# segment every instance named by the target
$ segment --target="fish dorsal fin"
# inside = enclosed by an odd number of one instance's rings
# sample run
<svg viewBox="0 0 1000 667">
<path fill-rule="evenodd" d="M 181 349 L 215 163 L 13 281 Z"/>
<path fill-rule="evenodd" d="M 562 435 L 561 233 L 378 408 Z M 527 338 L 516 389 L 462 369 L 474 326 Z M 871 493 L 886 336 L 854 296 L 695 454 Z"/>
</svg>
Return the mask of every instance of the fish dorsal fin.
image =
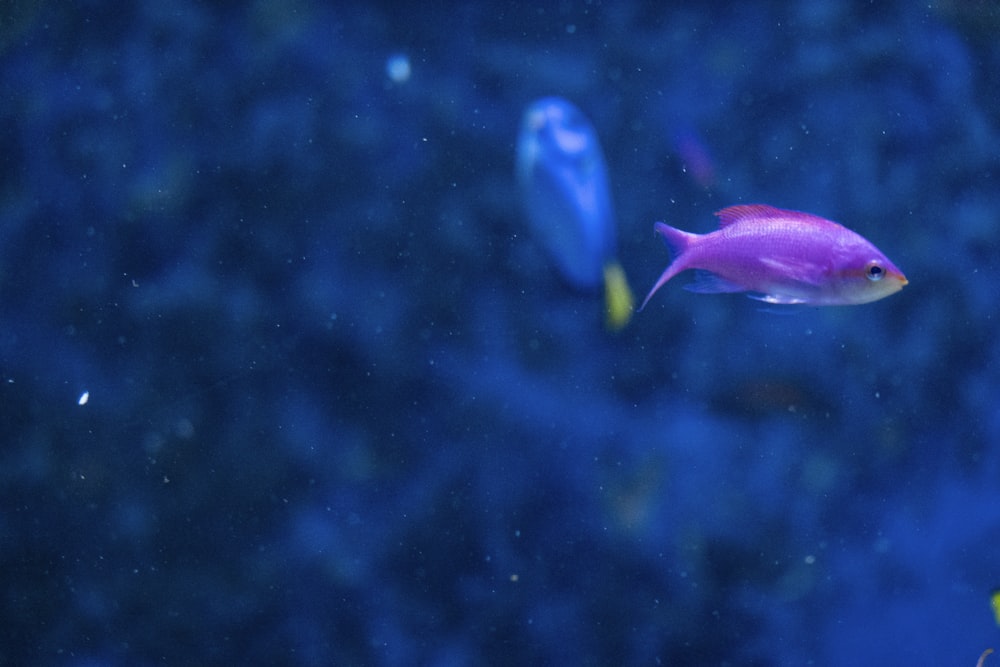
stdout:
<svg viewBox="0 0 1000 667">
<path fill-rule="evenodd" d="M 719 220 L 719 228 L 721 229 L 738 222 L 777 217 L 788 212 L 771 206 L 760 204 L 749 204 L 747 205 L 736 205 L 725 208 L 715 213 Z"/>
<path fill-rule="evenodd" d="M 807 224 L 826 227 L 838 224 L 816 215 L 794 210 L 782 209 L 762 204 L 749 204 L 747 205 L 736 205 L 720 210 L 715 214 L 719 219 L 719 228 L 721 229 L 738 222 L 751 222 L 759 220 L 773 220 L 777 218 L 781 218 Z"/>
</svg>

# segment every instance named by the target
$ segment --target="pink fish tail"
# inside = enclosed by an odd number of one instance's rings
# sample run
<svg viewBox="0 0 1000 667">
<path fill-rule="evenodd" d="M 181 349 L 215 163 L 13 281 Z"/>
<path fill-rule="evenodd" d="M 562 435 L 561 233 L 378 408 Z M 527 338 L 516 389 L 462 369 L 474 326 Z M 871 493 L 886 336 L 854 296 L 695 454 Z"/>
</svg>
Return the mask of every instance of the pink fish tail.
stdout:
<svg viewBox="0 0 1000 667">
<path fill-rule="evenodd" d="M 671 262 L 659 278 L 645 298 L 637 311 L 641 312 L 655 293 L 668 281 L 686 268 L 679 260 L 697 235 L 676 229 L 659 221 L 654 227 L 655 231 L 663 237 L 671 256 Z"/>
</svg>

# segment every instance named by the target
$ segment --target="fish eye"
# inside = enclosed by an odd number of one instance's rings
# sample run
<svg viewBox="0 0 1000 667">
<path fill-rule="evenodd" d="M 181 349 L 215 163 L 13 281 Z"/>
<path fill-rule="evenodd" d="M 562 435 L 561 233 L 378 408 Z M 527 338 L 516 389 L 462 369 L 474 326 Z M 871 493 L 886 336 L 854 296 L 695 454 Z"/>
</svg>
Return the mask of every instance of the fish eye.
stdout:
<svg viewBox="0 0 1000 667">
<path fill-rule="evenodd" d="M 865 274 L 868 279 L 873 282 L 877 282 L 883 278 L 885 273 L 884 269 L 876 262 L 869 262 L 865 269 Z"/>
</svg>

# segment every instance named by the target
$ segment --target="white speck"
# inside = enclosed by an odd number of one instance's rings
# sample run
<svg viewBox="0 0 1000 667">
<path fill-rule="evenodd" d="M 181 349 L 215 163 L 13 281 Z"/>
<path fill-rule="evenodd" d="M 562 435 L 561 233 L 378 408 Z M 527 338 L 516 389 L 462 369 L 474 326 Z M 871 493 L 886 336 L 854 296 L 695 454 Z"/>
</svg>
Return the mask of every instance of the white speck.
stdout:
<svg viewBox="0 0 1000 667">
<path fill-rule="evenodd" d="M 392 82 L 399 84 L 409 80 L 411 73 L 411 67 L 409 59 L 405 54 L 394 54 L 387 59 L 386 66 L 386 72 Z"/>
<path fill-rule="evenodd" d="M 84 391 L 80 396 L 78 400 L 78 405 L 81 406 L 86 405 L 89 399 L 89 391 Z"/>
</svg>

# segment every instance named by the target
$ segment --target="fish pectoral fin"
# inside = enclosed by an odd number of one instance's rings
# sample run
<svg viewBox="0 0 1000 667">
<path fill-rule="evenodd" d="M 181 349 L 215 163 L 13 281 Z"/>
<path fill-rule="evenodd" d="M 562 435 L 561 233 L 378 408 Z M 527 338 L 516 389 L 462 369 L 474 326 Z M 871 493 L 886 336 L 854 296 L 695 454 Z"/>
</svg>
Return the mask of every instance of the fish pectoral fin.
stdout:
<svg viewBox="0 0 1000 667">
<path fill-rule="evenodd" d="M 741 292 L 746 291 L 746 287 L 734 282 L 728 280 L 714 273 L 704 270 L 697 270 L 694 281 L 684 286 L 685 290 L 696 293 L 724 293 Z"/>
<path fill-rule="evenodd" d="M 820 266 L 813 262 L 790 259 L 760 258 L 760 262 L 763 266 L 779 275 L 803 284 L 813 286 L 819 286 L 823 284 L 824 278 L 828 272 L 825 267 Z"/>
<path fill-rule="evenodd" d="M 748 298 L 757 300 L 773 304 L 781 304 L 785 305 L 796 304 L 801 304 L 808 303 L 808 300 L 800 297 L 786 296 L 773 294 L 755 293 L 747 293 Z"/>
</svg>

